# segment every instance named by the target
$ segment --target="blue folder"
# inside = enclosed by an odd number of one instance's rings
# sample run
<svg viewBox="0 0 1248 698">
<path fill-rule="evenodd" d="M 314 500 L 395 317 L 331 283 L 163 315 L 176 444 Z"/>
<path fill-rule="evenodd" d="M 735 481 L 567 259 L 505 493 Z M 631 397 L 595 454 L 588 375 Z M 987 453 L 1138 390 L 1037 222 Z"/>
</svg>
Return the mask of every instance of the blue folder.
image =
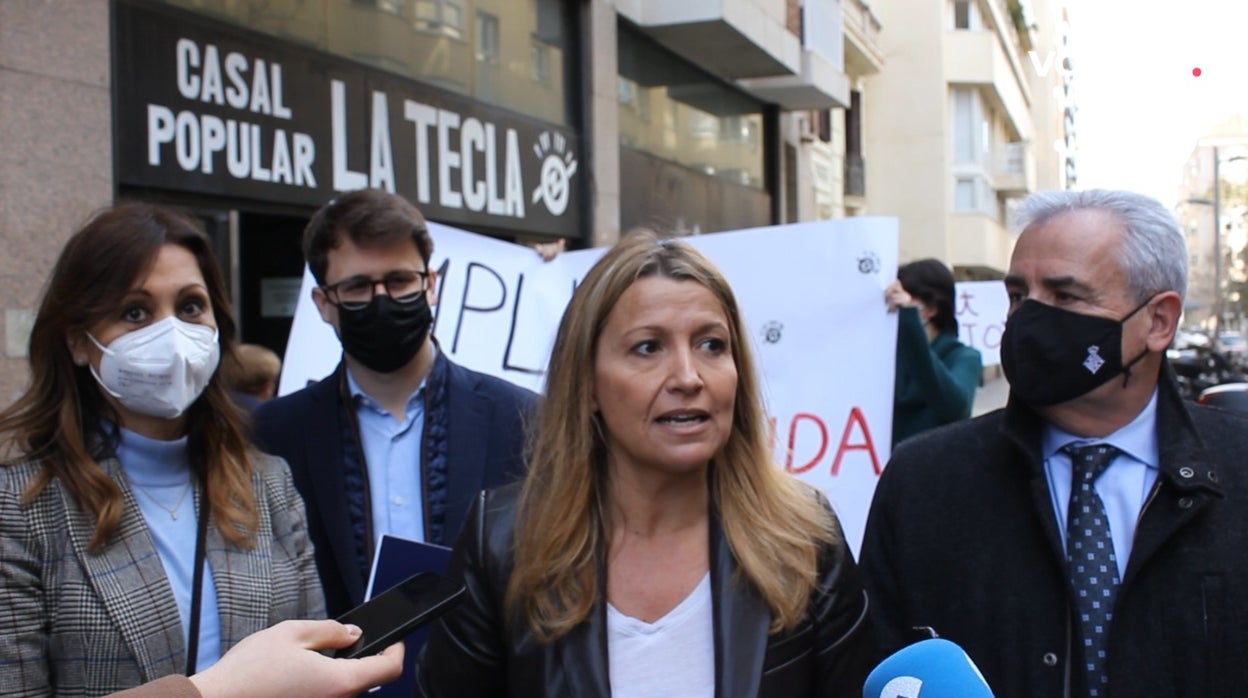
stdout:
<svg viewBox="0 0 1248 698">
<path fill-rule="evenodd" d="M 366 596 L 369 600 L 418 572 L 429 571 L 446 574 L 452 549 L 390 535 L 382 535 L 377 546 Z M 411 698 L 415 693 L 415 666 L 418 655 L 429 634 L 431 626 L 426 625 L 405 638 L 404 670 L 401 677 L 392 683 L 369 692 L 370 698 Z"/>
</svg>

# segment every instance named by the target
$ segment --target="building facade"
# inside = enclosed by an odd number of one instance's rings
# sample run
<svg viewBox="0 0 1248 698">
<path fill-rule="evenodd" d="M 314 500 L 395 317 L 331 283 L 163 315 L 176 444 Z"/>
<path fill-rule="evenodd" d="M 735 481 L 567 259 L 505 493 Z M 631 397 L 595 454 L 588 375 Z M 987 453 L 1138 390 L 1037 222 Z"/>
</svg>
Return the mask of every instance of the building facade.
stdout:
<svg viewBox="0 0 1248 698">
<path fill-rule="evenodd" d="M 786 221 L 831 219 L 870 213 L 866 185 L 867 158 L 864 149 L 864 133 L 876 127 L 864 117 L 866 102 L 870 100 L 869 79 L 885 68 L 881 40 L 882 25 L 870 6 L 862 0 L 845 0 L 840 4 L 843 36 L 843 65 L 849 84 L 848 102 L 836 107 L 792 113 L 786 120 L 786 153 L 793 152 L 794 171 L 804 173 L 804 177 L 795 176 L 787 180 L 806 184 L 799 189 L 795 187 L 786 210 Z"/>
<path fill-rule="evenodd" d="M 898 216 L 901 227 L 900 260 L 935 257 L 952 265 L 960 278 L 999 278 L 1007 267 L 1015 236 L 1006 228 L 1013 201 L 1035 190 L 1065 188 L 1073 182 L 1074 160 L 1066 141 L 1073 136 L 1072 66 L 1065 37 L 1066 20 L 1061 5 L 1045 0 L 945 0 L 920 3 L 885 2 L 871 5 L 883 27 L 880 38 L 884 69 L 866 79 L 863 107 L 866 194 L 871 214 Z"/>
<path fill-rule="evenodd" d="M 1245 250 L 1248 245 L 1248 115 L 1239 115 L 1212 129 L 1209 134 L 1199 139 L 1185 165 L 1180 182 L 1175 212 L 1186 235 L 1189 258 L 1189 276 L 1184 312 L 1184 326 L 1212 332 L 1220 330 L 1240 331 L 1244 329 L 1245 311 L 1248 307 L 1248 267 Z"/>
<path fill-rule="evenodd" d="M 0 401 L 11 401 L 26 383 L 26 342 L 42 285 L 65 239 L 95 211 L 121 199 L 155 200 L 184 208 L 203 221 L 227 270 L 242 339 L 283 351 L 303 270 L 299 238 L 308 216 L 337 192 L 371 185 L 404 194 L 433 220 L 524 244 L 563 236 L 575 247 L 608 244 L 627 228 L 642 225 L 691 234 L 783 222 L 787 193 L 802 189 L 805 170 L 785 166 L 784 122 L 792 111 L 850 105 L 839 2 L 831 0 L 209 0 L 13 0 L 0 4 L 0 206 L 0 235 L 9 251 L 0 265 L 0 294 L 5 300 L 4 355 L 0 362 Z"/>
</svg>

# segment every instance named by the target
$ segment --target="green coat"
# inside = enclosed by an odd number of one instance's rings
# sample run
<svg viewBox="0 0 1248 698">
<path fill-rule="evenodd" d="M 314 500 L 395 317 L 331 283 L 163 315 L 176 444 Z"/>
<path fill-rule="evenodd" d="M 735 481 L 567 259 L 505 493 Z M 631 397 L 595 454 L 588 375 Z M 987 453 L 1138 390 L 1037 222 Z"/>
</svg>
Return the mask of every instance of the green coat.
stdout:
<svg viewBox="0 0 1248 698">
<path fill-rule="evenodd" d="M 917 307 L 902 307 L 899 312 L 896 361 L 892 445 L 922 431 L 970 417 L 976 389 L 980 381 L 982 370 L 982 359 L 979 351 L 963 344 L 952 334 L 941 333 L 929 344 Z"/>
</svg>

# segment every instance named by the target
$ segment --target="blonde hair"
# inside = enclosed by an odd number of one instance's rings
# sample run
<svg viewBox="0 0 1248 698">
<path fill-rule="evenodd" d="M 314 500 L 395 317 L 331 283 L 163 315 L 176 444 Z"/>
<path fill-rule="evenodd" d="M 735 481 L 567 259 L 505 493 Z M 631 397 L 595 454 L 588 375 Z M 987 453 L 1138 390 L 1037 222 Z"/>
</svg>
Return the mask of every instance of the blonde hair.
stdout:
<svg viewBox="0 0 1248 698">
<path fill-rule="evenodd" d="M 738 377 L 733 426 L 728 441 L 710 465 L 710 498 L 742 579 L 752 585 L 773 613 L 771 632 L 794 628 L 804 616 L 817 583 L 820 549 L 840 538 L 835 519 L 807 486 L 780 469 L 771 453 L 768 423 L 753 358 L 734 295 L 722 273 L 702 254 L 681 241 L 659 238 L 648 230 L 628 234 L 591 269 L 575 292 L 559 326 L 550 361 L 546 387 L 518 511 L 515 538 L 515 563 L 504 599 L 509 617 L 523 619 L 541 641 L 553 641 L 587 619 L 600 593 L 599 565 L 607 544 L 605 443 L 591 406 L 596 346 L 609 314 L 625 290 L 640 278 L 659 277 L 698 282 L 716 297 L 728 318 L 732 353 Z"/>
</svg>

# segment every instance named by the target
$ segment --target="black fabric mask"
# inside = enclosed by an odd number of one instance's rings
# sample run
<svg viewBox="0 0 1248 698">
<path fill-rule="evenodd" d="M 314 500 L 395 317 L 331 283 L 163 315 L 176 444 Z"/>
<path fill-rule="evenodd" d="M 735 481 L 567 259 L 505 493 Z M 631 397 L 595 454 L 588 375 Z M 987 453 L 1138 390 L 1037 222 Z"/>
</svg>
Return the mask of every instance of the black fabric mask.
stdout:
<svg viewBox="0 0 1248 698">
<path fill-rule="evenodd" d="M 1138 356 L 1124 364 L 1121 355 L 1123 324 L 1150 301 L 1140 305 L 1120 320 L 1080 314 L 1030 299 L 1024 301 L 1007 320 L 1000 347 L 1001 364 L 1012 391 L 1023 403 L 1033 406 L 1055 405 L 1080 397 L 1119 375 L 1124 374 L 1124 388 L 1130 376 L 1130 368 L 1148 354 L 1147 348 Z"/>
<path fill-rule="evenodd" d="M 403 367 L 418 353 L 430 331 L 433 316 L 425 295 L 423 291 L 411 302 L 401 303 L 384 294 L 375 295 L 367 305 L 357 310 L 338 305 L 339 335 L 345 352 L 371 370 L 381 373 L 391 373 Z"/>
</svg>

